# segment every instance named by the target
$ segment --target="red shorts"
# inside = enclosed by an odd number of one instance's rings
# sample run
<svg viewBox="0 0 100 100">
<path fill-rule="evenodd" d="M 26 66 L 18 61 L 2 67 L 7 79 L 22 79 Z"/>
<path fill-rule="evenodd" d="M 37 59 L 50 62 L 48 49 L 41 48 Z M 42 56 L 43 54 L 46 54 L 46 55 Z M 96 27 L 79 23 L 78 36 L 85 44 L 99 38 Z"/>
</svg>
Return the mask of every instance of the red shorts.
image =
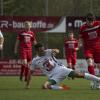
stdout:
<svg viewBox="0 0 100 100">
<path fill-rule="evenodd" d="M 86 58 L 93 58 L 95 63 L 100 63 L 100 52 L 98 52 L 91 50 L 87 49 L 89 50 L 85 50 L 84 53 Z"/>
<path fill-rule="evenodd" d="M 66 55 L 66 57 L 67 63 L 71 63 L 73 65 L 77 64 L 76 63 L 77 56 L 75 55 Z"/>
<path fill-rule="evenodd" d="M 28 63 L 29 62 L 32 60 L 32 50 L 20 50 L 20 58 L 23 59 L 27 59 Z"/>
</svg>

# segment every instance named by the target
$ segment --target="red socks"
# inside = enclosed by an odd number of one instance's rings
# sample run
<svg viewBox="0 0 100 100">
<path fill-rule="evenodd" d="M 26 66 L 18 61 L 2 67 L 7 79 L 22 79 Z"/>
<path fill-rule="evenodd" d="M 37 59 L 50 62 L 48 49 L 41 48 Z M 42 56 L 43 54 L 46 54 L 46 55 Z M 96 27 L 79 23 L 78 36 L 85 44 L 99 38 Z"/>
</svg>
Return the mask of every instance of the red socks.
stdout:
<svg viewBox="0 0 100 100">
<path fill-rule="evenodd" d="M 94 67 L 95 66 L 91 65 L 89 66 L 88 67 L 88 71 L 90 74 L 95 75 Z"/>
<path fill-rule="evenodd" d="M 25 81 L 27 81 L 28 71 L 29 73 L 29 68 L 27 66 L 23 65 L 21 67 L 20 78 L 21 82 L 23 80 L 23 76 L 25 76 Z"/>
</svg>

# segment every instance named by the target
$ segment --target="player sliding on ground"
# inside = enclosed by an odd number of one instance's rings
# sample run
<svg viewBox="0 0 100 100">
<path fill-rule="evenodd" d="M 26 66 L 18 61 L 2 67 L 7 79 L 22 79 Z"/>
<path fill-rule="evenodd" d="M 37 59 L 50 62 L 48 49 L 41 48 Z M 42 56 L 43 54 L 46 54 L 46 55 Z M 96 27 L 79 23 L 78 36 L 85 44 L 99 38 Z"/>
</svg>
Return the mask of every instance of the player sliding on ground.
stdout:
<svg viewBox="0 0 100 100">
<path fill-rule="evenodd" d="M 100 82 L 100 78 L 90 74 L 86 73 L 82 74 L 83 73 L 78 73 L 73 70 L 68 68 L 62 64 L 57 61 L 54 57 L 54 55 L 59 53 L 59 50 L 57 49 L 44 49 L 44 46 L 40 43 L 38 43 L 35 47 L 36 51 L 38 56 L 34 58 L 33 57 L 32 63 L 30 67 L 30 72 L 28 76 L 27 85 L 26 83 L 26 88 L 29 88 L 30 86 L 31 75 L 34 71 L 35 66 L 36 67 L 39 67 L 48 78 L 48 81 L 45 82 L 43 86 L 44 89 L 57 89 L 62 90 L 66 89 L 66 87 L 57 85 L 57 83 L 61 82 L 68 77 L 71 77 L 84 78 L 88 80 L 92 80 L 96 82 Z"/>
</svg>

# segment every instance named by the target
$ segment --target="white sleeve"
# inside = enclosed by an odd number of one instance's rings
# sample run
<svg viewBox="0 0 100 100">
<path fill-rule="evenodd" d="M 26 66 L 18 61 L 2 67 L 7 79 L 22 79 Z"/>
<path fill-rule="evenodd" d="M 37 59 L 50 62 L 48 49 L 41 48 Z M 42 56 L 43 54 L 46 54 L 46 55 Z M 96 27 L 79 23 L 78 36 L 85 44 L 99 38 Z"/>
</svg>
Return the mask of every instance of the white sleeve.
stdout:
<svg viewBox="0 0 100 100">
<path fill-rule="evenodd" d="M 46 51 L 48 55 L 52 55 L 52 49 L 47 49 Z"/>
<path fill-rule="evenodd" d="M 0 29 L 0 37 L 3 38 L 3 35 Z"/>
<path fill-rule="evenodd" d="M 35 59 L 34 57 L 30 66 L 30 70 L 34 70 L 36 66 L 35 63 Z"/>
</svg>

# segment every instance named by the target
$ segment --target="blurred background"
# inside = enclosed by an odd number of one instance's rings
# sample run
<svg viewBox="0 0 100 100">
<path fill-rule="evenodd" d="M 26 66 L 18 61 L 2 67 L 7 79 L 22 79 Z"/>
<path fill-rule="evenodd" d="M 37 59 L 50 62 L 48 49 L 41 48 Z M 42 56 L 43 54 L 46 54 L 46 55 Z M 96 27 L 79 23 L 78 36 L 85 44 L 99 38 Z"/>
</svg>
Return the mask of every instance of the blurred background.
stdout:
<svg viewBox="0 0 100 100">
<path fill-rule="evenodd" d="M 92 12 L 97 16 L 99 16 L 100 14 L 100 0 L 0 0 L 0 15 L 3 16 L 85 16 L 88 12 Z M 37 32 L 36 35 L 38 41 L 40 41 L 40 40 L 44 43 L 46 47 L 53 48 L 59 48 L 61 52 L 60 53 L 59 57 L 62 58 L 64 58 L 64 50 L 63 48 L 64 36 L 68 34 L 66 33 L 54 33 L 56 34 L 50 33 L 43 33 Z M 3 33 L 5 40 L 4 45 L 4 49 L 2 53 L 3 54 L 2 58 L 7 58 L 5 59 L 12 58 L 18 58 L 18 55 L 14 55 L 14 47 L 17 33 L 15 32 L 3 32 Z M 80 49 L 78 52 L 78 58 L 83 58 L 82 50 Z M 76 29 L 75 34 L 77 37 L 78 31 Z M 33 51 L 33 56 L 34 54 L 34 50 Z M 56 36 L 56 40 L 55 38 Z M 32 48 L 34 49 L 34 47 Z"/>
</svg>

